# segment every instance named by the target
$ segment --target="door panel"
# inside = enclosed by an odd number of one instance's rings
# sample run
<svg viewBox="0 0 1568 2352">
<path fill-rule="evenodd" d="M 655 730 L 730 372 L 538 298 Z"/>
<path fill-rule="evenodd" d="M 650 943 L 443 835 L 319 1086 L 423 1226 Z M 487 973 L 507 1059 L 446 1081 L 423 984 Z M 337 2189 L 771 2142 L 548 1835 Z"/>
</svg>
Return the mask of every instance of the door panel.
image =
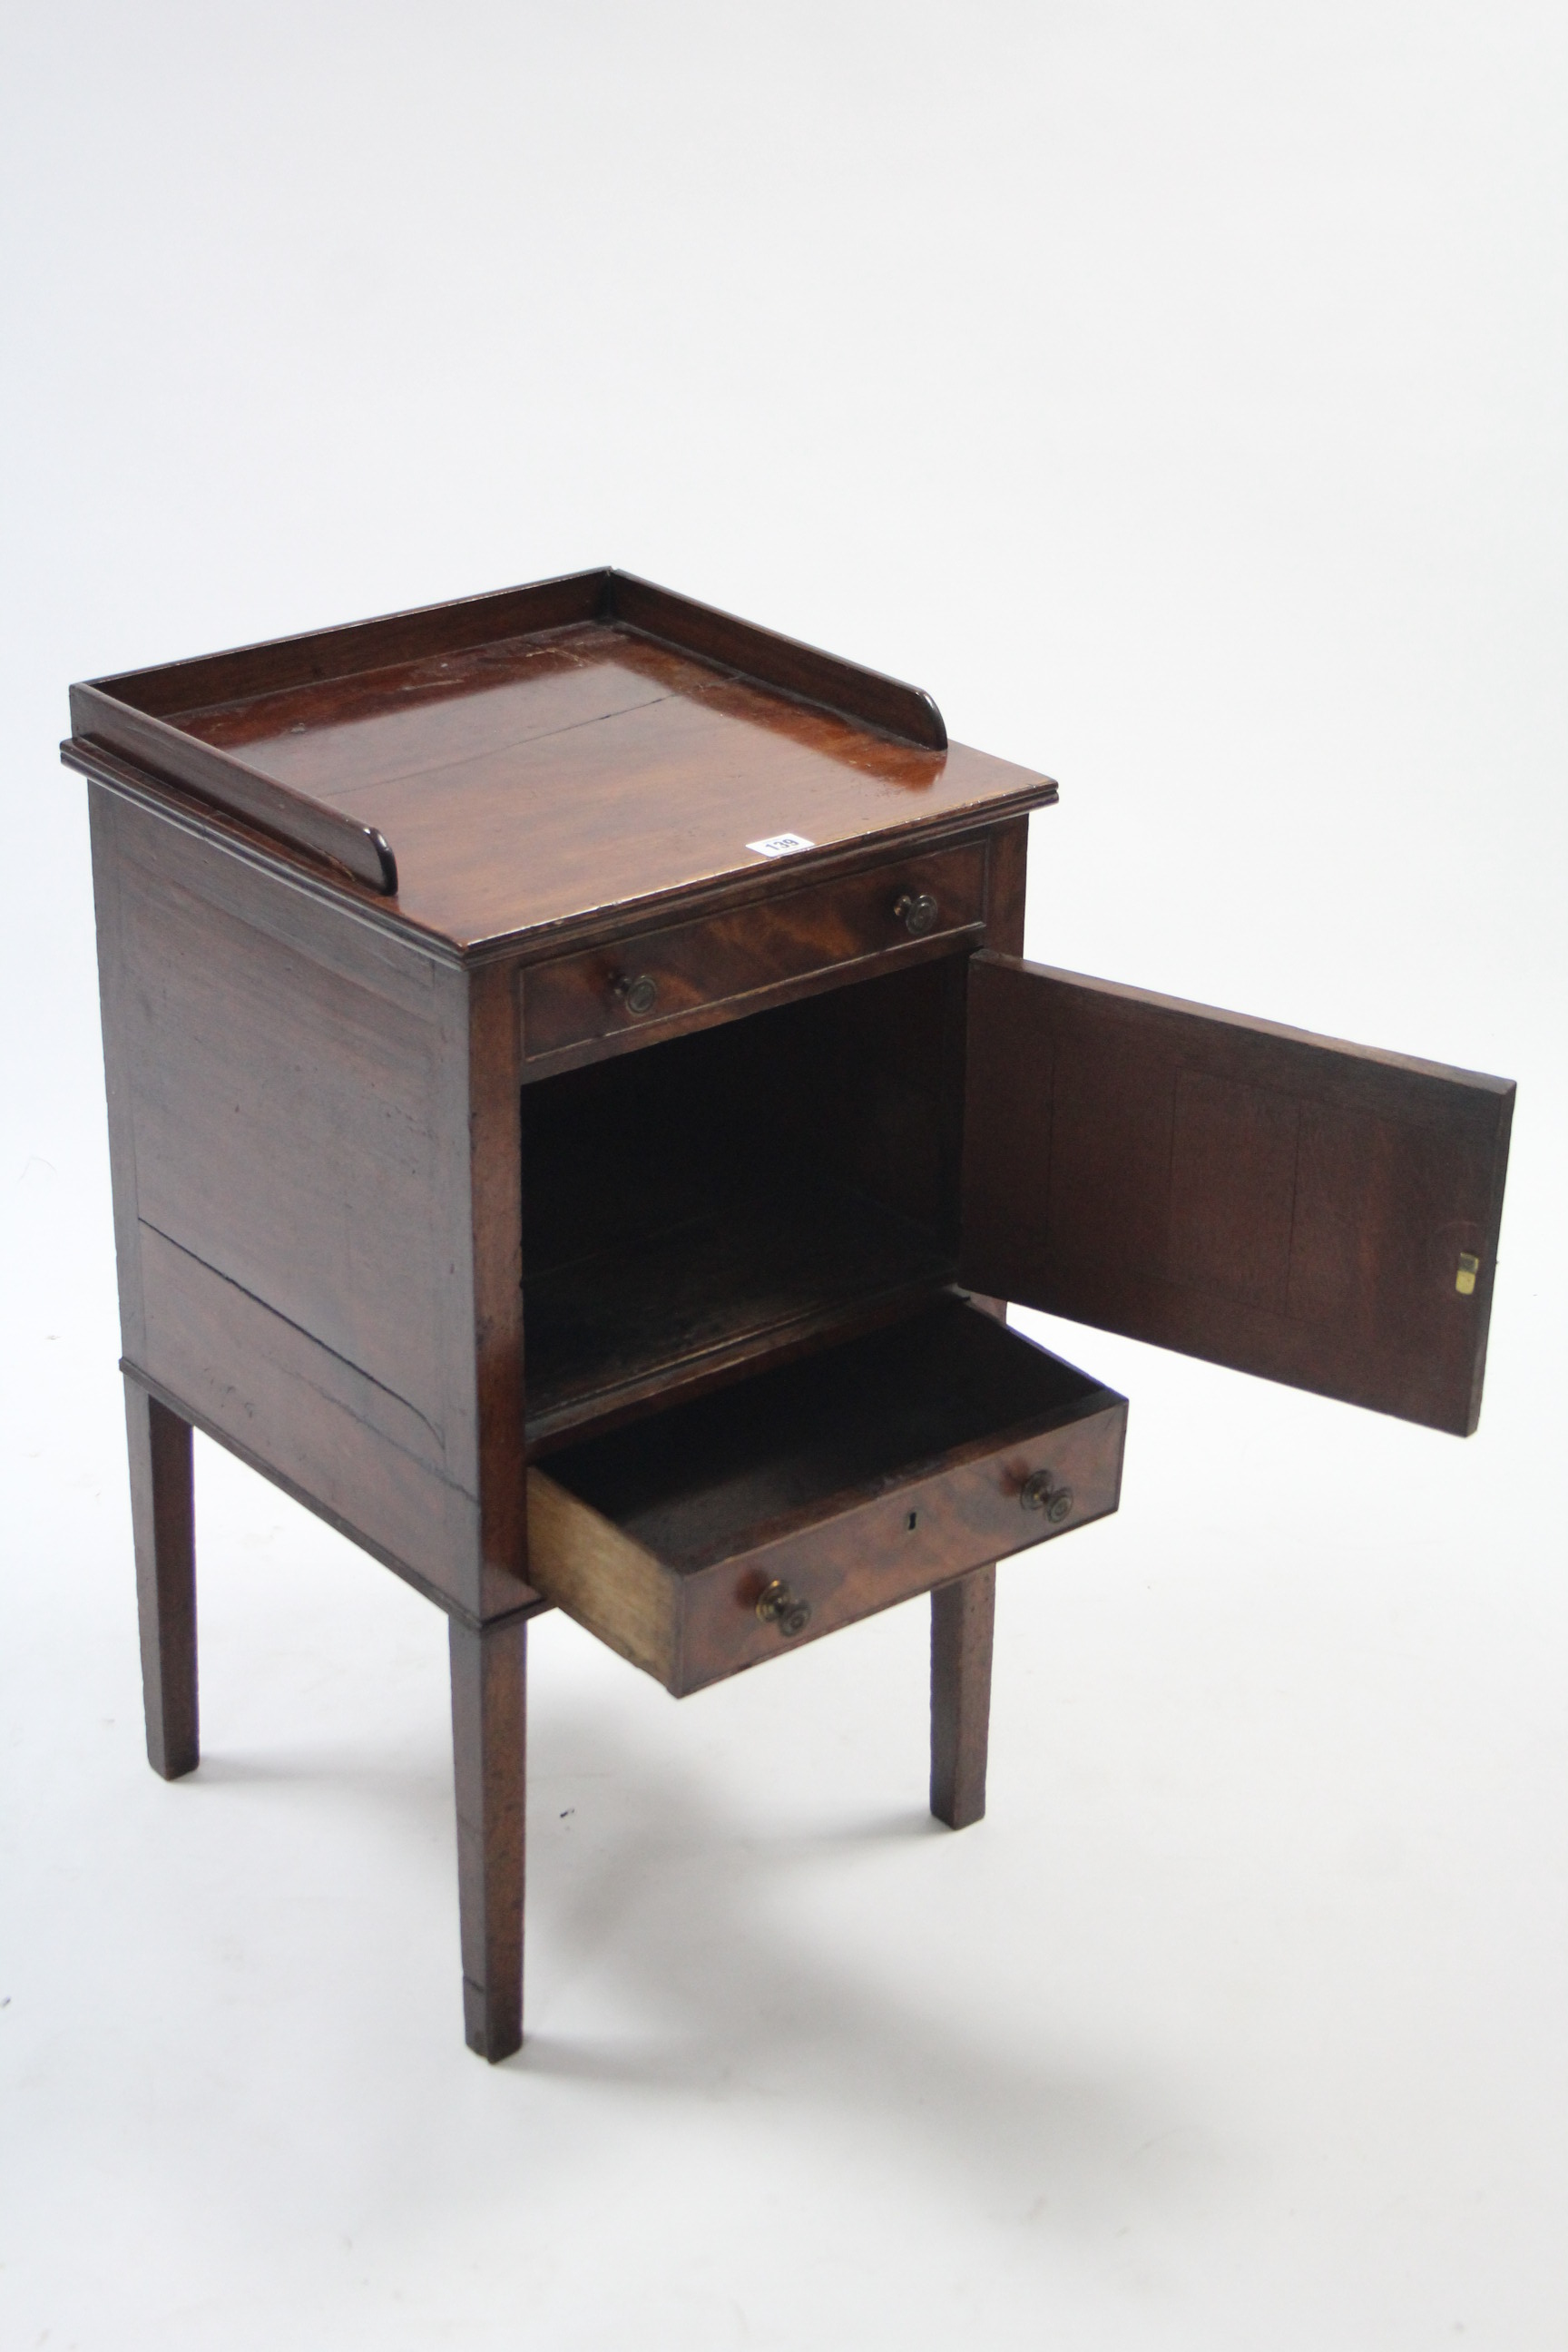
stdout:
<svg viewBox="0 0 1568 2352">
<path fill-rule="evenodd" d="M 971 959 L 962 1279 L 975 1289 L 1459 1433 L 1474 1430 L 1479 1410 L 1514 1087 L 1509 1082 L 1341 1043 L 985 952 Z"/>
</svg>

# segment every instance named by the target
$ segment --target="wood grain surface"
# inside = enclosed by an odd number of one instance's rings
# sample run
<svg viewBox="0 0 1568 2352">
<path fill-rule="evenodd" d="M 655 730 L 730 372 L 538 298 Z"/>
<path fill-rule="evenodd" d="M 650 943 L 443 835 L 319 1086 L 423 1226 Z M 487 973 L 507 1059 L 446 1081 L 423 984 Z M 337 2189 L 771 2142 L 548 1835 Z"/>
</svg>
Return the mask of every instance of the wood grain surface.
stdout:
<svg viewBox="0 0 1568 2352">
<path fill-rule="evenodd" d="M 513 2054 L 522 2041 L 523 1916 L 526 1810 L 526 1622 L 516 1618 L 477 1629 L 454 1618 L 448 1622 L 465 2029 L 468 2047 L 493 2063 Z"/>
<path fill-rule="evenodd" d="M 904 856 L 883 866 L 803 888 L 778 890 L 761 902 L 530 966 L 526 973 L 526 1064 L 531 1073 L 570 1064 L 610 1037 L 638 1045 L 698 1026 L 691 1014 L 713 1008 L 737 1013 L 764 1008 L 803 975 L 839 984 L 952 950 L 958 934 L 970 933 L 978 946 L 985 919 L 985 845 L 980 840 L 944 851 Z M 928 898 L 934 911 L 918 916 L 924 928 L 912 934 L 900 909 Z M 633 982 L 647 982 L 655 999 L 647 1010 L 628 998 Z"/>
<path fill-rule="evenodd" d="M 199 1760 L 198 1686 L 192 1428 L 133 1380 L 126 1378 L 125 1401 L 147 1750 L 152 1768 L 163 1779 L 175 1779 L 195 1770 Z"/>
<path fill-rule="evenodd" d="M 748 844 L 788 833 L 805 838 L 805 862 L 905 829 L 1047 803 L 1057 795 L 1048 778 L 949 742 L 930 697 L 627 576 L 605 572 L 74 688 L 72 762 L 121 760 L 347 870 L 368 902 L 385 888 L 395 852 L 395 914 L 459 947 L 485 946 L 757 869 L 767 861 Z"/>
<path fill-rule="evenodd" d="M 495 964 L 470 972 L 416 940 L 387 935 L 204 835 L 97 785 L 91 790 L 124 1356 L 153 1388 L 458 1611 L 479 1618 L 525 1605 L 517 974 Z"/>
<path fill-rule="evenodd" d="M 984 953 L 972 967 L 962 1276 L 980 1290 L 1458 1433 L 1477 1426 L 1514 1091 L 1511 1082 L 1326 1039 L 1085 977 Z"/>
<path fill-rule="evenodd" d="M 952 1296 L 902 1322 L 765 1371 L 731 1388 L 559 1452 L 531 1474 L 536 1536 L 530 1570 L 537 1588 L 681 1696 L 977 1568 L 1089 1523 L 1117 1507 L 1126 1401 Z M 757 1616 L 756 1601 L 774 1580 L 809 1605 L 810 1623 L 793 1640 Z M 1072 1496 L 1066 1516 L 1055 1523 L 1024 1501 L 1029 1480 L 1042 1471 Z M 966 1705 L 972 1716 L 979 1690 L 971 1667 Z"/>
<path fill-rule="evenodd" d="M 930 1802 L 931 1813 L 954 1830 L 973 1825 L 984 1814 L 996 1584 L 995 1565 L 987 1565 L 931 1590 L 931 1725 Z"/>
</svg>

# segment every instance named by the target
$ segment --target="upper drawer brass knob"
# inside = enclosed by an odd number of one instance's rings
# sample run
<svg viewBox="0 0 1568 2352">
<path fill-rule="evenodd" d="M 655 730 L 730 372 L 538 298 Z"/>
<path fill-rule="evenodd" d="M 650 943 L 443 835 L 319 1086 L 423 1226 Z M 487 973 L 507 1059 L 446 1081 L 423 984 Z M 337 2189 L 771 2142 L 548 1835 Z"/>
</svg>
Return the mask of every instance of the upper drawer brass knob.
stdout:
<svg viewBox="0 0 1568 2352">
<path fill-rule="evenodd" d="M 658 983 L 651 976 L 620 973 L 613 982 L 613 992 L 621 1001 L 628 1012 L 635 1015 L 646 1015 L 653 1011 L 658 1002 Z"/>
<path fill-rule="evenodd" d="M 756 1615 L 765 1623 L 773 1624 L 784 1637 L 793 1637 L 804 1631 L 810 1619 L 810 1606 L 806 1601 L 793 1597 L 786 1583 L 774 1579 L 767 1584 L 756 1602 Z"/>
<path fill-rule="evenodd" d="M 916 894 L 905 892 L 895 902 L 894 914 L 910 934 L 919 937 L 929 934 L 937 923 L 939 913 L 937 900 L 928 893 Z"/>
<path fill-rule="evenodd" d="M 1025 1483 L 1020 1492 L 1020 1503 L 1025 1509 L 1044 1511 L 1048 1522 L 1053 1525 L 1062 1525 L 1074 1508 L 1074 1496 L 1070 1487 L 1058 1485 L 1049 1470 L 1041 1470 L 1033 1474 Z"/>
</svg>

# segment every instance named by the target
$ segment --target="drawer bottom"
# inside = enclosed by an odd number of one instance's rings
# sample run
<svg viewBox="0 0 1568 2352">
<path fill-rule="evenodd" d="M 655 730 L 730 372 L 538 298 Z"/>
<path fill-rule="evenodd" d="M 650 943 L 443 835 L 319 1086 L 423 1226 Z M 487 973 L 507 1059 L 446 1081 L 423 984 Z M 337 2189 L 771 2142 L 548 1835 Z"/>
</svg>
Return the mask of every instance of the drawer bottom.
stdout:
<svg viewBox="0 0 1568 2352">
<path fill-rule="evenodd" d="M 963 1573 L 1109 1514 L 1118 1504 L 1127 1402 L 951 1293 L 912 1318 L 557 1453 L 530 1473 L 530 1580 L 542 1593 L 680 1696 Z"/>
</svg>

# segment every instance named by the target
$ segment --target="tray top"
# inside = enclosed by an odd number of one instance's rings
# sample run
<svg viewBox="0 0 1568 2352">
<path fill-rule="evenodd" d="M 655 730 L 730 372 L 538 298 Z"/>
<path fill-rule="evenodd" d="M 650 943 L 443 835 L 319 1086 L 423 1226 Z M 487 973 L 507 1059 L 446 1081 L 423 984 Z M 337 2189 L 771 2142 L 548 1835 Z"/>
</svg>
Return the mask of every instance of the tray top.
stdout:
<svg viewBox="0 0 1568 2352">
<path fill-rule="evenodd" d="M 466 950 L 767 866 L 754 843 L 793 834 L 811 846 L 777 860 L 795 866 L 888 833 L 1041 804 L 1056 789 L 1036 773 L 944 740 L 940 715 L 928 698 L 651 589 L 637 626 L 596 583 L 641 587 L 614 573 L 580 575 L 597 589 L 589 614 L 453 646 L 452 606 L 358 628 L 284 645 L 101 682 L 73 696 L 75 763 L 89 766 L 100 742 L 171 783 L 321 850 L 331 825 L 392 845 L 398 890 L 376 902 Z M 806 699 L 754 674 L 781 667 L 780 648 L 822 667 L 802 681 L 824 698 Z M 545 590 L 474 601 L 475 624 L 532 617 L 524 603 Z M 921 743 L 831 707 L 858 698 L 926 741 Z M 689 614 L 726 627 L 707 632 L 712 653 L 670 640 L 704 636 Z M 205 688 L 223 695 L 180 705 L 180 695 Z M 246 778 L 260 796 L 245 811 Z M 320 650 L 338 637 L 335 663 Z"/>
</svg>

